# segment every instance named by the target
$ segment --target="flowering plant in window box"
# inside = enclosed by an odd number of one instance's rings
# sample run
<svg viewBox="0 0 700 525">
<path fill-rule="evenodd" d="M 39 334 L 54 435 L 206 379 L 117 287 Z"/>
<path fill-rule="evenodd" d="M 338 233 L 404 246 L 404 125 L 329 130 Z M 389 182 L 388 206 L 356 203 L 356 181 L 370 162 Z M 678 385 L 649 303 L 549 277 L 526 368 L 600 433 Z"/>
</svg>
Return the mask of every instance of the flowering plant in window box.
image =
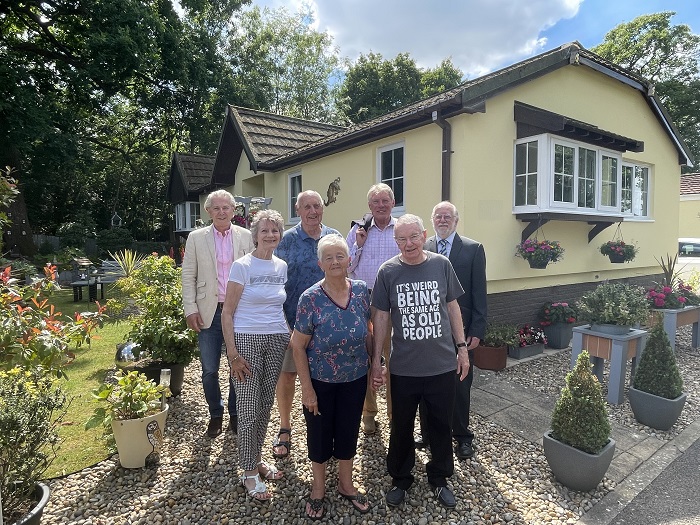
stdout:
<svg viewBox="0 0 700 525">
<path fill-rule="evenodd" d="M 548 263 L 555 263 L 562 259 L 564 250 L 558 241 L 527 239 L 516 246 L 516 256 L 520 257 L 528 261 L 532 268 L 545 268 Z"/>
<path fill-rule="evenodd" d="M 547 343 L 547 337 L 542 329 L 528 324 L 525 324 L 520 327 L 517 332 L 517 346 L 523 347 L 526 346 L 540 343 L 545 344 Z"/>
<path fill-rule="evenodd" d="M 608 256 L 612 262 L 628 262 L 633 260 L 638 252 L 638 247 L 634 244 L 626 243 L 622 240 L 611 240 L 601 245 L 600 250 L 601 254 Z"/>
<path fill-rule="evenodd" d="M 577 313 L 574 307 L 566 302 L 547 302 L 540 308 L 539 316 L 540 326 L 547 326 L 558 323 L 572 324 L 576 322 L 577 318 Z"/>
<path fill-rule="evenodd" d="M 684 306 L 696 305 L 700 303 L 700 299 L 693 291 L 691 286 L 686 284 L 681 280 L 676 280 L 673 286 L 662 285 L 658 284 L 654 287 L 649 289 L 647 293 L 647 299 L 651 308 L 658 309 L 678 309 L 686 307 Z"/>
</svg>

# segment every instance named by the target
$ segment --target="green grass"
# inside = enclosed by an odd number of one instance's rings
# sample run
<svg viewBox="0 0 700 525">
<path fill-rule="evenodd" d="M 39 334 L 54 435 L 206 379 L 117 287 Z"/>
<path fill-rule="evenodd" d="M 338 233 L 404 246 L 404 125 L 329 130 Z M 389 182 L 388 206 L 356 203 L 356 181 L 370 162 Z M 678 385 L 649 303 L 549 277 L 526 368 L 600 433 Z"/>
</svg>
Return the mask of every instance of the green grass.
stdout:
<svg viewBox="0 0 700 525">
<path fill-rule="evenodd" d="M 90 346 L 84 345 L 75 351 L 76 358 L 65 370 L 68 376 L 67 380 L 62 381 L 62 387 L 71 400 L 67 413 L 59 430 L 61 441 L 58 455 L 47 472 L 46 477 L 54 477 L 75 472 L 107 458 L 110 454 L 106 441 L 101 436 L 103 430 L 99 428 L 88 431 L 84 430 L 84 424 L 91 416 L 95 406 L 90 392 L 103 382 L 106 372 L 113 367 L 117 344 L 123 341 L 130 328 L 129 322 L 108 322 L 93 334 Z M 50 301 L 58 311 L 71 315 L 76 311 L 96 311 L 96 305 L 87 303 L 85 294 L 83 302 L 73 303 L 72 289 L 68 288 L 51 295 Z"/>
</svg>

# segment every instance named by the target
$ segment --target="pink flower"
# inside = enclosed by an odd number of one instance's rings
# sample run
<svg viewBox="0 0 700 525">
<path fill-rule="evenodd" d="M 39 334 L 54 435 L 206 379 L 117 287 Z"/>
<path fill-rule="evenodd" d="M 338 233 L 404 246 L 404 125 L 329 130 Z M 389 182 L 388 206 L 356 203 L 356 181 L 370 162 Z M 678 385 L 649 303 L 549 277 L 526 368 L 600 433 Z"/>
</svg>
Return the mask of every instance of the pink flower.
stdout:
<svg viewBox="0 0 700 525">
<path fill-rule="evenodd" d="M 684 303 L 687 301 L 687 298 L 683 296 L 679 296 L 678 299 L 679 302 Z"/>
<path fill-rule="evenodd" d="M 662 289 L 662 290 L 664 294 L 668 294 L 672 292 L 672 288 L 667 286 L 664 286 Z"/>
<path fill-rule="evenodd" d="M 655 306 L 659 307 L 663 307 L 664 305 L 664 299 L 661 299 L 657 297 L 654 301 Z"/>
</svg>

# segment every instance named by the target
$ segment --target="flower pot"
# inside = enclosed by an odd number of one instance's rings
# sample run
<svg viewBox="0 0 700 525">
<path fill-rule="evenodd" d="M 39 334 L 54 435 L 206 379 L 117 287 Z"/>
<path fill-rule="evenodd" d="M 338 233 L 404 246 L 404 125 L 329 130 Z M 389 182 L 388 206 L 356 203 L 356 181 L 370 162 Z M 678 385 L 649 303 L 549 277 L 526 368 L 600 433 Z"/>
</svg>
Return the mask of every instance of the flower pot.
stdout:
<svg viewBox="0 0 700 525">
<path fill-rule="evenodd" d="M 480 345 L 474 348 L 473 353 L 474 354 L 473 365 L 483 370 L 491 370 L 496 371 L 505 369 L 507 361 L 507 346 L 495 347 L 482 346 Z"/>
<path fill-rule="evenodd" d="M 624 255 L 615 253 L 610 253 L 612 254 L 608 254 L 609 259 L 611 263 L 622 263 L 626 262 Z"/>
<path fill-rule="evenodd" d="M 591 324 L 589 328 L 593 331 L 610 335 L 624 335 L 628 334 L 631 329 L 630 326 L 617 325 L 611 324 Z"/>
<path fill-rule="evenodd" d="M 628 395 L 630 405 L 636 420 L 645 425 L 658 430 L 668 430 L 674 425 L 683 410 L 687 395 L 685 392 L 675 399 L 668 399 L 630 387 Z"/>
<path fill-rule="evenodd" d="M 551 470 L 557 480 L 564 485 L 574 490 L 586 492 L 595 489 L 603 478 L 613 458 L 615 447 L 615 441 L 611 438 L 606 446 L 597 454 L 590 454 L 570 446 L 553 438 L 549 429 L 543 436 L 544 453 Z"/>
<path fill-rule="evenodd" d="M 552 323 L 554 324 L 542 327 L 547 337 L 547 347 L 555 349 L 563 349 L 568 347 L 571 342 L 573 335 L 573 323 Z"/>
<path fill-rule="evenodd" d="M 125 468 L 138 468 L 143 467 L 147 464 L 154 464 L 158 463 L 164 436 L 165 424 L 169 408 L 166 404 L 165 410 L 153 415 L 138 419 L 112 420 L 112 428 L 118 451 L 120 464 Z"/>
<path fill-rule="evenodd" d="M 530 268 L 535 269 L 546 269 L 547 266 L 549 261 L 542 261 L 530 259 L 528 259 L 528 262 L 530 266 Z"/>
<path fill-rule="evenodd" d="M 34 494 L 36 503 L 29 513 L 16 521 L 14 525 L 38 525 L 40 524 L 44 509 L 49 500 L 50 494 L 50 488 L 45 484 L 37 481 Z"/>
<path fill-rule="evenodd" d="M 531 345 L 521 346 L 508 346 L 508 356 L 515 359 L 521 359 L 534 356 L 543 353 L 544 349 L 544 343 L 536 343 Z"/>
<path fill-rule="evenodd" d="M 172 396 L 178 396 L 182 390 L 184 382 L 184 373 L 185 365 L 183 364 L 164 363 L 157 361 L 153 361 L 141 366 L 135 366 L 123 367 L 129 370 L 135 370 L 144 374 L 151 380 L 160 385 L 160 373 L 162 369 L 170 369 L 171 373 L 170 388 Z"/>
</svg>

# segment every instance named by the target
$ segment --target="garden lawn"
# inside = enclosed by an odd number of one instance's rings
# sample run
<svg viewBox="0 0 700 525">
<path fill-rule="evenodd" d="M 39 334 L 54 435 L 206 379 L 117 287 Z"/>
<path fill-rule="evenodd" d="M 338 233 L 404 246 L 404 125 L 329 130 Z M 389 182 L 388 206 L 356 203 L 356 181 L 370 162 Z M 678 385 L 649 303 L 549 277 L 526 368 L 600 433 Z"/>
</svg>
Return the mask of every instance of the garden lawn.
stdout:
<svg viewBox="0 0 700 525">
<path fill-rule="evenodd" d="M 90 347 L 86 344 L 75 350 L 76 358 L 65 370 L 68 376 L 67 380 L 62 380 L 62 387 L 68 396 L 72 400 L 59 431 L 61 441 L 57 457 L 45 475 L 49 478 L 71 473 L 103 460 L 110 455 L 107 443 L 101 436 L 102 432 L 101 428 L 85 431 L 84 424 L 90 417 L 95 407 L 91 392 L 103 382 L 106 372 L 113 367 L 117 344 L 125 340 L 125 336 L 130 328 L 130 323 L 122 321 L 118 323 L 109 321 L 93 333 Z M 72 289 L 68 288 L 54 293 L 49 299 L 58 311 L 71 315 L 76 311 L 96 311 L 96 304 L 90 304 L 85 300 L 76 303 L 72 302 Z"/>
</svg>

